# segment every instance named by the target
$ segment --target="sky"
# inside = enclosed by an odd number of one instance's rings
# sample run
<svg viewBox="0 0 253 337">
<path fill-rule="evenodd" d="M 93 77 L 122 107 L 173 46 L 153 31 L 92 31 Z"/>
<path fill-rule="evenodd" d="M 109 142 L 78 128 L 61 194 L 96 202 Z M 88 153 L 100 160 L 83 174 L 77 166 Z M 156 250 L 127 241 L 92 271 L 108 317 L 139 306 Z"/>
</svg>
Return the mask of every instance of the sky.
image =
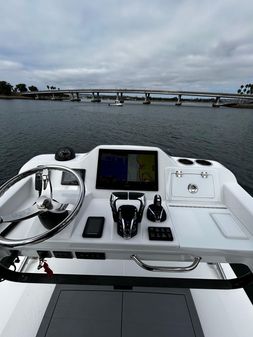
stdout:
<svg viewBox="0 0 253 337">
<path fill-rule="evenodd" d="M 151 88 L 155 89 L 236 92 L 241 84 L 253 83 L 253 0 L 247 0 L 172 0 L 129 0 L 125 1 L 117 0 L 35 0 L 1 0 L 0 13 L 0 79 L 15 85 L 19 83 L 36 86 L 42 91 L 48 85 L 63 89 L 72 88 Z"/>
</svg>

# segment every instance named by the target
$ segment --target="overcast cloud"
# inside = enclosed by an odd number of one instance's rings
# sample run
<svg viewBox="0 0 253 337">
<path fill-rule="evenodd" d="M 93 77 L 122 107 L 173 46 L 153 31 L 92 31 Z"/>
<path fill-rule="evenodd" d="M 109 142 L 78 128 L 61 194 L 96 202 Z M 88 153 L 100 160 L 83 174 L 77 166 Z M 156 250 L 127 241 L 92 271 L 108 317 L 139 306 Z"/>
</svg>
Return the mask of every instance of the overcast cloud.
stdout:
<svg viewBox="0 0 253 337">
<path fill-rule="evenodd" d="M 14 85 L 21 82 L 35 85 L 44 90 L 48 84 L 63 88 L 108 87 L 160 88 L 180 90 L 217 90 L 235 92 L 242 83 L 253 83 L 253 0 L 213 0 L 165 0 L 147 1 L 129 0 L 125 1 L 117 0 L 90 1 L 84 0 L 9 0 L 1 3 L 0 18 L 0 80 L 5 80 Z"/>
</svg>

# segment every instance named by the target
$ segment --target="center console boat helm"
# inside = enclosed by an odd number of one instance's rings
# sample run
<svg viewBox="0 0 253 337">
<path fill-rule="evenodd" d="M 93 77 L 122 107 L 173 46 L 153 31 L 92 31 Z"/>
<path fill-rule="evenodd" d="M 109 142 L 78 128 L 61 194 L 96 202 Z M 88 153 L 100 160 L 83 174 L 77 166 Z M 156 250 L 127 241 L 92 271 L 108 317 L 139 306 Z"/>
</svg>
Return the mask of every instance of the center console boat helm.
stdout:
<svg viewBox="0 0 253 337">
<path fill-rule="evenodd" d="M 19 335 L 42 337 L 57 334 L 68 337 L 70 325 L 73 335 L 83 334 L 84 325 L 86 335 L 93 335 L 95 325 L 105 331 L 107 322 L 112 322 L 110 330 L 118 328 L 114 335 L 134 335 L 153 336 L 154 325 L 158 336 L 167 336 L 169 332 L 174 336 L 223 337 L 248 337 L 252 335 L 253 325 L 253 314 L 252 307 L 241 288 L 253 281 L 253 199 L 237 182 L 232 172 L 217 162 L 201 159 L 172 157 L 157 147 L 105 145 L 95 148 L 87 153 L 75 153 L 73 149 L 62 148 L 55 154 L 40 155 L 31 159 L 21 168 L 19 174 L 0 186 L 0 279 L 12 282 L 1 282 L 0 295 L 3 300 L 8 293 L 8 311 L 0 307 L 1 318 L 0 335 L 11 337 Z M 249 267 L 250 273 L 236 278 L 229 264 L 234 262 L 245 264 Z M 28 311 L 37 307 L 32 324 L 21 324 L 20 312 Z M 13 282 L 19 282 L 19 286 L 13 291 Z M 44 283 L 43 287 L 37 287 L 31 283 Z M 64 319 L 58 319 L 58 312 Z M 11 270 L 17 265 L 17 271 Z M 79 310 L 81 301 L 81 315 Z"/>
<path fill-rule="evenodd" d="M 37 258 L 45 257 L 79 259 L 101 258 L 110 261 L 118 260 L 135 262 L 139 267 L 151 271 L 176 272 L 187 271 L 197 268 L 199 262 L 206 263 L 244 263 L 253 271 L 253 199 L 237 182 L 233 174 L 218 162 L 188 158 L 172 157 L 156 147 L 107 145 L 97 147 L 88 153 L 75 154 L 73 150 L 61 148 L 57 155 L 42 155 L 33 158 L 22 167 L 19 174 L 8 181 L 0 188 L 0 221 L 2 229 L 0 235 L 0 254 L 1 258 L 21 256 Z M 215 283 L 190 279 L 185 278 L 181 286 L 216 288 Z M 100 236 L 93 234 L 88 237 L 83 235 L 87 221 L 91 231 L 93 226 L 99 226 Z M 178 266 L 172 267 L 154 266 L 151 261 L 162 262 L 177 261 Z M 77 278 L 73 278 L 66 272 L 63 282 L 84 282 Z M 166 285 L 180 286 L 180 281 L 175 285 L 170 277 L 166 277 Z M 31 274 L 25 278 L 27 282 L 33 282 L 38 276 Z M 236 287 L 227 280 L 222 286 Z M 59 282 L 59 278 L 55 276 L 49 282 Z M 39 281 L 48 282 L 42 274 Z M 21 277 L 12 275 L 13 280 Z M 1 269 L 2 275 L 7 270 Z"/>
</svg>

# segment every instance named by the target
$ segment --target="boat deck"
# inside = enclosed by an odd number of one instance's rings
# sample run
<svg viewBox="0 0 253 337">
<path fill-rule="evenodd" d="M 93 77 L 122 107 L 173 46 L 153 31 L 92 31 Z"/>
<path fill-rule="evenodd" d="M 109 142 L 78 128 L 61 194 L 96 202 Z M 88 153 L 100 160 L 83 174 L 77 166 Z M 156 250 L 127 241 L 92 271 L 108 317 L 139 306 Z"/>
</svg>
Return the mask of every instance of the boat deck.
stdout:
<svg viewBox="0 0 253 337">
<path fill-rule="evenodd" d="M 170 335 L 176 337 L 200 337 L 204 336 L 202 330 L 192 298 L 189 290 L 157 289 L 146 289 L 137 288 L 133 290 L 114 290 L 108 287 L 66 286 L 56 286 L 50 302 L 40 327 L 37 337 L 49 337 L 58 336 L 65 337 L 72 336 L 79 337 L 87 336 L 100 337 L 104 336 L 119 337 L 141 336 L 150 337 L 156 336 L 163 337 Z"/>
<path fill-rule="evenodd" d="M 0 336 L 17 337 L 17 331 L 19 336 L 34 337 L 39 332 L 38 337 L 45 336 L 54 336 L 49 334 L 56 328 L 55 321 L 61 321 L 63 325 L 80 321 L 82 327 L 83 321 L 96 318 L 93 324 L 99 328 L 102 313 L 106 311 L 107 315 L 113 317 L 111 321 L 115 320 L 114 313 L 117 312 L 118 326 L 123 323 L 122 308 L 122 298 L 126 299 L 125 305 L 128 313 L 136 313 L 136 317 L 140 317 L 140 321 L 132 325 L 142 323 L 138 329 L 139 335 L 148 336 L 140 331 L 145 320 L 147 326 L 153 322 L 155 327 L 167 330 L 167 335 L 162 334 L 157 336 L 167 336 L 172 328 L 166 324 L 174 317 L 170 310 L 174 308 L 173 296 L 182 304 L 186 305 L 183 310 L 187 322 L 184 327 L 194 332 L 193 336 L 215 337 L 219 336 L 228 337 L 251 337 L 253 329 L 253 313 L 252 306 L 243 289 L 229 290 L 183 289 L 147 288 L 134 287 L 130 289 L 116 289 L 112 286 L 56 286 L 52 284 L 28 284 L 5 281 L 1 283 L 0 294 L 1 298 L 5 298 L 8 291 L 8 300 L 0 308 L 1 323 L 0 328 Z M 57 259 L 48 259 L 49 266 L 57 273 L 62 273 L 67 270 L 71 273 L 78 273 L 82 272 L 88 274 L 144 277 L 149 278 L 150 272 L 139 268 L 133 261 L 88 261 Z M 215 265 L 200 263 L 197 269 L 184 274 L 170 273 L 170 277 L 222 279 Z M 36 272 L 38 261 L 30 258 L 22 271 L 29 272 Z M 228 264 L 222 264 L 226 277 L 231 278 L 236 277 Z M 75 296 L 79 307 L 73 302 L 69 302 L 68 290 L 76 294 L 82 294 L 79 301 L 79 296 Z M 58 315 L 60 306 L 57 310 L 57 304 L 61 305 L 67 298 L 66 311 L 61 308 L 62 314 Z M 162 323 L 162 327 L 158 327 L 161 320 L 156 319 L 158 313 L 167 319 Z M 165 276 L 163 272 L 152 273 L 152 277 L 159 278 Z M 104 328 L 105 336 L 113 335 L 110 329 Z M 178 264 L 178 262 L 164 262 L 164 266 Z M 98 310 L 99 316 L 89 310 L 94 307 Z M 184 330 L 184 334 L 171 336 L 192 336 Z M 85 337 L 93 335 L 82 330 Z M 80 313 L 75 321 L 75 315 L 76 311 Z M 59 332 L 54 335 L 65 336 Z M 190 327 L 189 318 L 193 320 Z M 71 335 L 76 336 L 73 329 Z M 199 334 L 194 331 L 196 326 Z M 113 314 L 109 314 L 112 307 Z M 102 299 L 98 297 L 103 293 Z M 177 322 L 181 322 L 181 313 L 180 318 Z M 198 328 L 200 321 L 201 329 Z"/>
</svg>

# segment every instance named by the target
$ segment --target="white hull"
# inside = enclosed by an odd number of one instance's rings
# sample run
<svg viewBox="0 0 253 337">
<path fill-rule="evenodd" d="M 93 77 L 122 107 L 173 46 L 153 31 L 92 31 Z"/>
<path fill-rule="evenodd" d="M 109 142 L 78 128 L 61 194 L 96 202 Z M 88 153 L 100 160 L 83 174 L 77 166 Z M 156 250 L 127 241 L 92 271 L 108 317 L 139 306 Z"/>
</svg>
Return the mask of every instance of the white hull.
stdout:
<svg viewBox="0 0 253 337">
<path fill-rule="evenodd" d="M 116 100 L 115 103 L 110 103 L 107 105 L 112 106 L 123 106 L 123 103 L 119 102 L 121 101 Z"/>
</svg>

